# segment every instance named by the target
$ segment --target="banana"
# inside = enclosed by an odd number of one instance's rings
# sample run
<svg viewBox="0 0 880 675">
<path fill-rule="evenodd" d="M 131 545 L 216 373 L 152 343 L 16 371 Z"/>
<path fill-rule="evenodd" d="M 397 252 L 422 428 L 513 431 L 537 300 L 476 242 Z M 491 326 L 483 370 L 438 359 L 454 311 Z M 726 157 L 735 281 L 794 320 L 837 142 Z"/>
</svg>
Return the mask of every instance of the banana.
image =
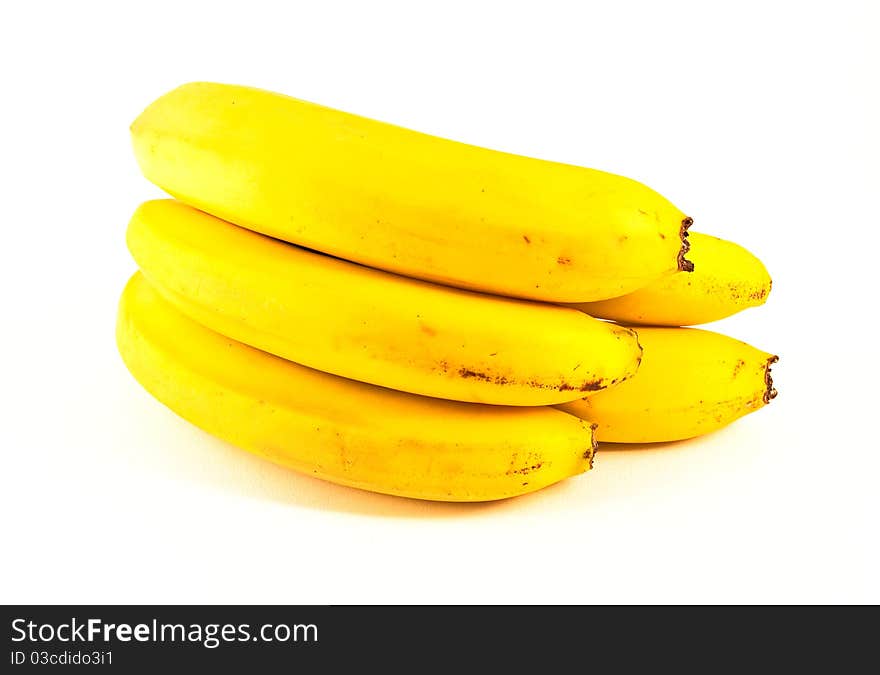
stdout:
<svg viewBox="0 0 880 675">
<path fill-rule="evenodd" d="M 499 152 L 435 137 L 259 89 L 211 83 L 190 83 L 155 100 L 131 126 L 134 151 L 145 176 L 178 199 L 241 226 L 369 266 L 448 285 L 514 297 L 555 302 L 584 302 L 623 295 L 679 270 L 688 270 L 686 231 L 692 220 L 659 194 L 634 180 L 596 170 Z"/>
<path fill-rule="evenodd" d="M 769 368 L 778 358 L 720 333 L 690 328 L 638 328 L 638 337 L 645 351 L 638 374 L 629 381 L 587 399 L 558 406 L 562 410 L 597 424 L 596 435 L 600 441 L 642 443 L 685 439 L 714 431 L 763 406 L 776 396 Z"/>
<path fill-rule="evenodd" d="M 641 351 L 633 331 L 592 318 L 572 308 L 475 293 L 395 275 L 313 252 L 243 229 L 171 199 L 143 203 L 130 221 L 127 238 L 130 250 L 145 276 L 174 305 L 205 326 L 242 342 L 318 370 L 411 393 L 463 401 L 510 405 L 540 405 L 570 401 L 624 380 L 636 372 Z"/>
<path fill-rule="evenodd" d="M 594 302 L 572 305 L 592 316 L 615 320 L 625 323 L 664 326 L 685 326 L 706 323 L 725 318 L 745 309 L 763 304 L 769 294 L 772 283 L 768 271 L 760 260 L 746 249 L 733 242 L 692 231 L 689 238 L 694 246 L 693 260 L 695 267 L 694 273 L 669 275 L 641 289 L 620 297 Z"/>
<path fill-rule="evenodd" d="M 212 434 L 274 462 L 335 483 L 388 494 L 442 501 L 480 501 L 501 499 L 533 491 L 590 469 L 595 448 L 589 424 L 549 407 L 523 408 L 470 404 L 426 398 L 369 385 L 306 368 L 221 336 L 184 316 L 158 295 L 139 272 L 128 283 L 120 301 L 117 329 L 118 348 L 133 376 L 155 397 L 185 419 Z"/>
</svg>

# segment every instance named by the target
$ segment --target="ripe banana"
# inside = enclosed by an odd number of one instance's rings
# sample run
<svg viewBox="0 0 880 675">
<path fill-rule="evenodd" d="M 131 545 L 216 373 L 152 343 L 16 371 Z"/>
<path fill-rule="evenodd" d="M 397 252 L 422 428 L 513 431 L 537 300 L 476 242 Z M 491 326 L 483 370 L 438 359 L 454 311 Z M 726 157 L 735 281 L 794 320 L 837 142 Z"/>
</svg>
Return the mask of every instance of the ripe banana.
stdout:
<svg viewBox="0 0 880 675">
<path fill-rule="evenodd" d="M 184 418 L 212 434 L 277 463 L 337 483 L 383 493 L 433 500 L 478 501 L 499 499 L 530 492 L 590 469 L 595 448 L 590 426 L 575 417 L 547 407 L 525 408 L 459 403 L 406 394 L 315 371 L 249 347 L 207 329 L 183 315 L 159 296 L 139 272 L 133 275 L 121 298 L 117 328 L 117 344 L 130 372 L 151 394 Z"/>
<path fill-rule="evenodd" d="M 690 274 L 672 274 L 624 296 L 600 301 L 572 305 L 590 315 L 626 323 L 662 326 L 685 326 L 706 323 L 727 317 L 747 308 L 764 304 L 771 288 L 771 279 L 763 263 L 746 249 L 732 242 L 692 231 L 690 238 L 694 246 L 693 261 L 696 269 Z"/>
<path fill-rule="evenodd" d="M 131 252 L 146 277 L 172 303 L 205 326 L 250 345 L 319 370 L 407 392 L 463 401 L 515 405 L 541 405 L 573 400 L 631 377 L 638 367 L 640 348 L 633 331 L 601 321 L 570 308 L 465 291 L 383 272 L 307 250 L 243 229 L 171 199 L 143 203 L 130 221 L 127 238 Z"/>
<path fill-rule="evenodd" d="M 761 408 L 777 395 L 770 374 L 770 367 L 778 358 L 730 337 L 704 330 L 685 328 L 638 328 L 638 337 L 645 351 L 639 371 L 630 381 L 586 399 L 558 406 L 562 410 L 597 424 L 596 435 L 600 441 L 644 443 L 685 439 L 717 430 L 744 415 Z"/>
<path fill-rule="evenodd" d="M 679 270 L 688 270 L 686 231 L 692 220 L 662 196 L 634 180 L 596 170 L 509 154 L 446 140 L 262 90 L 211 83 L 191 83 L 169 92 L 150 105 L 131 126 L 135 154 L 145 176 L 180 200 L 249 229 L 370 266 L 449 285 L 508 296 L 556 302 L 581 302 L 620 296 Z"/>
</svg>

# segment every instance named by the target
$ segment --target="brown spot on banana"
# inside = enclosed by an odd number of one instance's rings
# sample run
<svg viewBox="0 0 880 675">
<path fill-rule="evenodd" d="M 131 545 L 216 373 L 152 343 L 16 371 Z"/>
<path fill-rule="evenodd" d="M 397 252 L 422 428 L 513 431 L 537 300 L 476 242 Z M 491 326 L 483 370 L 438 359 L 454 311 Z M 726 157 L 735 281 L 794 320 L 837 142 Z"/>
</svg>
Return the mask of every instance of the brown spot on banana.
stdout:
<svg viewBox="0 0 880 675">
<path fill-rule="evenodd" d="M 524 383 L 527 387 L 539 389 L 550 389 L 561 391 L 595 392 L 607 388 L 610 383 L 605 379 L 600 378 L 576 384 L 572 384 L 566 381 L 556 383 L 531 380 Z M 520 385 L 520 382 L 502 375 L 494 375 L 486 372 L 474 370 L 463 366 L 456 373 L 464 379 L 474 379 L 503 386 L 507 385 L 514 386 Z"/>
<path fill-rule="evenodd" d="M 768 287 L 763 287 L 758 289 L 751 292 L 748 296 L 749 300 L 759 302 L 763 300 L 768 295 L 769 289 Z"/>
<path fill-rule="evenodd" d="M 527 466 L 520 467 L 515 469 L 513 468 L 507 470 L 506 475 L 512 475 L 516 474 L 527 475 L 527 474 L 540 469 L 544 463 L 539 461 L 534 464 Z"/>
<path fill-rule="evenodd" d="M 601 390 L 606 388 L 609 386 L 606 380 L 600 379 L 588 381 L 578 386 L 574 386 L 565 382 L 562 383 L 556 388 L 561 391 L 569 391 L 592 392 Z"/>
<path fill-rule="evenodd" d="M 458 375 L 466 379 L 472 378 L 500 385 L 505 385 L 513 383 L 508 378 L 502 375 L 493 376 L 490 374 L 484 372 L 476 371 L 463 367 L 458 370 Z"/>
</svg>

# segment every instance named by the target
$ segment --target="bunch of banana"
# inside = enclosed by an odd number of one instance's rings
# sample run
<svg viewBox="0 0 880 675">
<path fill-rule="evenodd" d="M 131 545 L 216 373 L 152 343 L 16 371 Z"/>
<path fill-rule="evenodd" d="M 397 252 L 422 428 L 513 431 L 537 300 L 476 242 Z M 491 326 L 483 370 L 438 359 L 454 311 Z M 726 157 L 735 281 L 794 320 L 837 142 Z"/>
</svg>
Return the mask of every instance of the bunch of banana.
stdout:
<svg viewBox="0 0 880 675">
<path fill-rule="evenodd" d="M 181 416 L 215 435 L 278 463 L 341 484 L 396 495 L 446 501 L 485 501 L 530 492 L 591 468 L 597 441 L 648 442 L 686 438 L 712 431 L 766 404 L 775 394 L 768 370 L 775 357 L 724 336 L 683 326 L 712 321 L 765 301 L 771 281 L 760 261 L 738 245 L 698 233 L 687 239 L 692 220 L 666 199 L 638 182 L 608 173 L 465 145 L 252 88 L 198 82 L 178 88 L 153 102 L 131 126 L 135 153 L 144 175 L 175 198 L 142 203 L 129 222 L 127 244 L 139 268 L 122 294 L 116 338 L 126 366 L 147 390 Z"/>
</svg>

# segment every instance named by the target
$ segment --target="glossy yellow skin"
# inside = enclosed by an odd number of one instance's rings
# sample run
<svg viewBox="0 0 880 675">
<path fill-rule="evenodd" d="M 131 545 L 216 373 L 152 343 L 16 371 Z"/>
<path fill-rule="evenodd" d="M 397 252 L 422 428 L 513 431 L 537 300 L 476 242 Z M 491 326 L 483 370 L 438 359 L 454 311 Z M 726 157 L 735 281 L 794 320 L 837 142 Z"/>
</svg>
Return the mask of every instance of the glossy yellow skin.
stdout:
<svg viewBox="0 0 880 675">
<path fill-rule="evenodd" d="M 557 406 L 562 410 L 597 424 L 596 435 L 600 441 L 641 443 L 678 440 L 698 436 L 721 428 L 737 419 L 762 407 L 776 395 L 768 370 L 777 357 L 721 334 L 693 328 L 644 328 L 637 329 L 644 352 L 639 372 L 629 381 L 587 399 Z"/>
<path fill-rule="evenodd" d="M 470 292 L 387 273 L 296 247 L 230 224 L 173 200 L 156 200 L 140 206 L 130 221 L 127 237 L 130 250 L 145 276 L 175 305 L 207 327 L 258 348 L 323 371 L 403 391 L 462 401 L 510 405 L 541 405 L 573 400 L 630 377 L 636 372 L 641 351 L 633 331 L 594 319 L 572 308 Z"/>
<path fill-rule="evenodd" d="M 360 383 L 307 368 L 246 346 L 203 327 L 170 306 L 138 272 L 128 283 L 120 303 L 117 330 L 118 347 L 129 370 L 149 392 L 183 418 L 214 435 L 272 461 L 335 483 L 383 493 L 433 500 L 480 501 L 500 499 L 530 492 L 590 469 L 594 448 L 590 426 L 576 418 L 548 407 L 520 408 L 460 403 L 422 397 Z"/>
<path fill-rule="evenodd" d="M 744 309 L 764 304 L 771 288 L 771 278 L 763 263 L 753 254 L 738 244 L 705 234 L 690 232 L 692 251 L 689 256 L 695 266 L 694 272 L 669 275 L 643 288 L 623 296 L 606 300 L 574 305 L 591 316 L 615 320 L 625 323 L 661 326 L 686 326 L 706 323 L 728 317 Z"/>
<path fill-rule="evenodd" d="M 210 83 L 190 83 L 165 94 L 149 106 L 131 126 L 135 154 L 145 176 L 178 199 L 244 227 L 366 265 L 453 286 L 509 296 L 556 302 L 579 302 L 619 296 L 679 270 L 680 232 L 685 215 L 661 195 L 631 179 L 595 170 L 494 151 L 435 137 L 259 89 Z"/>
</svg>

